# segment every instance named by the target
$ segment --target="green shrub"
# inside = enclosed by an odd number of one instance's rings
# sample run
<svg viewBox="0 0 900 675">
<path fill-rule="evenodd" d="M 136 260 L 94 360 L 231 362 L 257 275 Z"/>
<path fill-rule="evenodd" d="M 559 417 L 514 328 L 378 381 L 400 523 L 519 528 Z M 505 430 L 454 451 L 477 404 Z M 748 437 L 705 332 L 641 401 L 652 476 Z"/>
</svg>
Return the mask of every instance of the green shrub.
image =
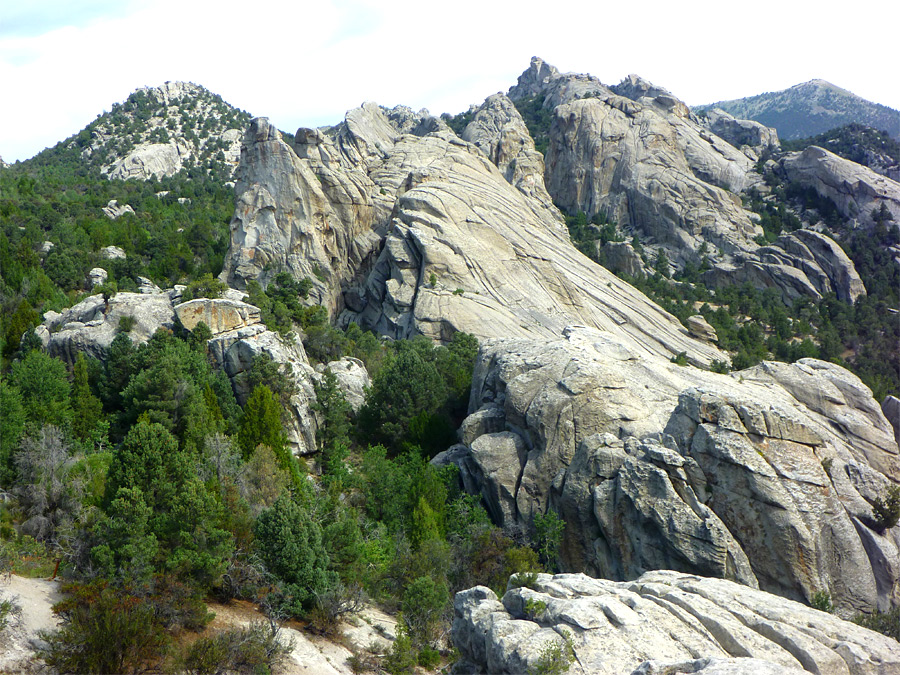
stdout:
<svg viewBox="0 0 900 675">
<path fill-rule="evenodd" d="M 187 648 L 179 660 L 179 665 L 187 675 L 216 675 L 225 672 L 243 675 L 254 675 L 273 672 L 285 659 L 290 652 L 292 646 L 283 644 L 278 638 L 278 628 L 262 622 L 253 622 L 248 627 L 231 629 L 198 639 Z"/>
<path fill-rule="evenodd" d="M 417 655 L 413 646 L 413 642 L 405 627 L 403 616 L 399 615 L 397 625 L 397 634 L 389 652 L 382 661 L 382 668 L 392 675 L 405 675 L 412 673 L 417 663 Z"/>
<path fill-rule="evenodd" d="M 553 639 L 549 640 L 541 649 L 537 662 L 529 668 L 529 675 L 561 675 L 568 671 L 575 658 L 571 637 L 567 632 L 563 630 L 562 641 Z"/>
<path fill-rule="evenodd" d="M 425 669 L 432 670 L 436 668 L 439 665 L 441 658 L 439 651 L 428 646 L 426 646 L 419 650 L 417 658 L 418 665 Z"/>
<path fill-rule="evenodd" d="M 122 315 L 119 320 L 117 328 L 117 333 L 122 333 L 127 334 L 132 331 L 136 324 L 136 317 L 129 315 Z"/>
<path fill-rule="evenodd" d="M 895 526 L 900 520 L 900 485 L 890 485 L 884 497 L 879 497 L 874 500 L 872 504 L 875 521 L 875 530 L 882 532 Z"/>
<path fill-rule="evenodd" d="M 886 612 L 876 612 L 872 614 L 860 614 L 853 618 L 854 622 L 864 627 L 881 633 L 900 642 L 900 607 L 896 607 Z"/>
<path fill-rule="evenodd" d="M 830 595 L 827 591 L 816 591 L 812 597 L 810 605 L 815 609 L 826 612 L 833 612 L 834 608 Z"/>
<path fill-rule="evenodd" d="M 69 586 L 67 590 L 73 595 L 54 606 L 54 612 L 61 618 L 61 627 L 56 631 L 39 633 L 48 644 L 38 652 L 48 665 L 60 672 L 100 674 L 113 673 L 139 673 L 156 667 L 162 659 L 168 638 L 150 603 L 142 599 L 103 584 Z"/>
</svg>

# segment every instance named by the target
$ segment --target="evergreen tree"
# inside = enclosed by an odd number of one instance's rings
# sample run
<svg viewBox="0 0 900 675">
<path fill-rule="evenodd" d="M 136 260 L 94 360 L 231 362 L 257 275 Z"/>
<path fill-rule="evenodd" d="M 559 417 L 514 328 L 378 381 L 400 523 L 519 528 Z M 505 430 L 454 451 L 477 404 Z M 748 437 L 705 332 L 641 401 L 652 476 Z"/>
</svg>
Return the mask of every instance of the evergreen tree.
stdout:
<svg viewBox="0 0 900 675">
<path fill-rule="evenodd" d="M 87 362 L 83 353 L 79 353 L 73 369 L 73 377 L 71 397 L 71 403 L 73 414 L 73 422 L 72 427 L 74 435 L 81 440 L 89 440 L 92 432 L 96 429 L 102 418 L 102 403 L 92 392 L 89 385 Z"/>
</svg>

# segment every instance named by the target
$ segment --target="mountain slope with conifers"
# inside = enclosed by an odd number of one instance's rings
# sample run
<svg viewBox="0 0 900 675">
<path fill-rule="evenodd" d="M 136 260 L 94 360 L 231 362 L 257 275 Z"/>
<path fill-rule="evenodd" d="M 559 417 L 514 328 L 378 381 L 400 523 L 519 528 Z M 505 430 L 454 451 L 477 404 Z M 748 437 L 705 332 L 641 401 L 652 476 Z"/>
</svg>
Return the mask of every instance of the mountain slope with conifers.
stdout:
<svg viewBox="0 0 900 675">
<path fill-rule="evenodd" d="M 694 107 L 695 112 L 701 112 L 713 108 L 720 108 L 740 119 L 754 120 L 777 129 L 780 138 L 790 140 L 811 137 L 837 127 L 852 123 L 863 124 L 888 133 L 895 138 L 900 138 L 900 112 L 883 105 L 868 101 L 846 90 L 820 79 L 816 79 L 776 92 L 769 92 L 749 97 L 712 103 Z"/>
</svg>

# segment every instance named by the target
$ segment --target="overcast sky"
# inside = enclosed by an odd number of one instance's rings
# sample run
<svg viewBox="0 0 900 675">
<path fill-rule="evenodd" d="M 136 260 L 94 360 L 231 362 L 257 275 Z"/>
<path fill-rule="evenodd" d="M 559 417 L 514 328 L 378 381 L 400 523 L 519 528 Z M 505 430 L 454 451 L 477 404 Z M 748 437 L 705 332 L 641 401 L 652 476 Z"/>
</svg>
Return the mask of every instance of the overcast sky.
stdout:
<svg viewBox="0 0 900 675">
<path fill-rule="evenodd" d="M 778 90 L 819 77 L 873 101 L 900 109 L 900 79 L 897 75 L 897 28 L 900 23 L 896 0 L 860 0 L 840 6 L 789 0 L 762 0 L 752 3 L 702 0 L 686 3 L 656 0 L 611 3 L 598 0 L 535 2 L 364 0 L 258 0 L 238 3 L 231 0 L 0 0 L 0 154 L 6 162 L 27 158 L 73 134 L 138 87 L 176 80 L 194 81 L 254 115 L 267 116 L 282 130 L 337 123 L 345 111 L 369 99 L 388 106 L 402 104 L 436 113 L 461 111 L 496 91 L 507 91 L 535 54 L 564 71 L 589 72 L 610 85 L 635 72 L 693 105 Z"/>
</svg>

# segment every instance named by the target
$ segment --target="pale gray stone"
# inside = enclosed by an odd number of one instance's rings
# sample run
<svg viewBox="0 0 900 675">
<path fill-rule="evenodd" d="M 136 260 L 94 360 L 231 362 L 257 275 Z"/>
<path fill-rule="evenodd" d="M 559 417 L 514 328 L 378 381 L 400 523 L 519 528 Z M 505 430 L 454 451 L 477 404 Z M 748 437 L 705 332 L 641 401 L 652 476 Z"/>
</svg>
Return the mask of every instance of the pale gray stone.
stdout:
<svg viewBox="0 0 900 675">
<path fill-rule="evenodd" d="M 897 529 L 882 537 L 871 531 L 871 503 L 891 481 L 900 481 L 900 457 L 893 430 L 860 380 L 836 365 L 806 358 L 794 364 L 766 363 L 739 373 L 721 375 L 636 353 L 609 333 L 573 326 L 562 340 L 502 339 L 483 341 L 473 379 L 470 422 L 463 423 L 462 437 L 471 450 L 468 457 L 458 452 L 455 461 L 469 472 L 493 517 L 507 529 L 531 531 L 534 515 L 553 509 L 568 523 L 561 551 L 564 568 L 616 579 L 632 578 L 649 569 L 667 568 L 730 579 L 808 602 L 817 591 L 827 592 L 844 615 L 900 603 L 900 562 Z"/>
<path fill-rule="evenodd" d="M 528 587 L 509 586 L 501 602 L 488 588 L 476 587 L 455 595 L 452 640 L 461 654 L 457 673 L 529 673 L 539 665 L 548 646 L 556 642 L 564 649 L 563 635 L 567 637 L 575 656 L 568 673 L 608 675 L 673 675 L 677 673 L 701 673 L 705 675 L 748 675 L 813 672 L 827 674 L 877 675 L 900 671 L 900 646 L 890 638 L 793 601 L 727 581 L 668 571 L 649 572 L 632 582 L 613 582 L 577 574 L 541 575 Z"/>
</svg>

